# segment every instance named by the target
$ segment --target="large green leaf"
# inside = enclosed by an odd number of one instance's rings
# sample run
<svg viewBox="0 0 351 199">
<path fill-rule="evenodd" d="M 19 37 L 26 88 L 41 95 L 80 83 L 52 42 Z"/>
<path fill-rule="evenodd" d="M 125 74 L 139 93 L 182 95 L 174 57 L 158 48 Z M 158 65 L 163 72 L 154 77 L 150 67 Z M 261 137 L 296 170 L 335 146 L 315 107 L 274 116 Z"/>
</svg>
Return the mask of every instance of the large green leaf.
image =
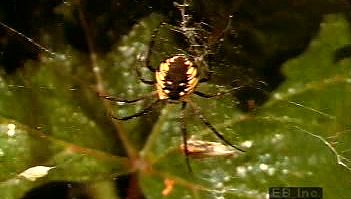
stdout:
<svg viewBox="0 0 351 199">
<path fill-rule="evenodd" d="M 350 161 L 351 155 L 349 151 L 351 142 L 349 122 L 351 118 L 350 68 L 350 60 L 346 59 L 337 63 L 333 63 L 335 51 L 350 42 L 350 31 L 345 19 L 339 15 L 331 15 L 325 17 L 319 34 L 311 43 L 308 49 L 300 56 L 286 63 L 283 69 L 287 79 L 272 95 L 266 104 L 258 109 L 255 114 L 242 114 L 236 111 L 232 101 L 229 96 L 216 100 L 194 99 L 202 108 L 205 114 L 225 136 L 235 143 L 242 143 L 243 147 L 252 143 L 247 152 L 231 158 L 225 157 L 213 157 L 205 159 L 191 161 L 194 171 L 193 176 L 188 172 L 182 156 L 177 150 L 180 143 L 179 129 L 174 125 L 172 113 L 179 112 L 175 106 L 169 107 L 160 118 L 154 127 L 143 153 L 147 159 L 154 163 L 154 170 L 150 173 L 141 173 L 140 180 L 144 191 L 149 198 L 158 198 L 162 196 L 162 191 L 166 186 L 162 184 L 165 179 L 175 180 L 174 190 L 168 197 L 173 198 L 264 198 L 268 192 L 268 187 L 285 186 L 311 186 L 324 188 L 324 198 L 347 198 L 350 194 Z M 200 121 L 194 115 L 188 118 L 188 129 L 190 134 L 196 135 L 197 139 L 206 140 L 217 140 L 207 129 L 200 125 Z"/>
</svg>

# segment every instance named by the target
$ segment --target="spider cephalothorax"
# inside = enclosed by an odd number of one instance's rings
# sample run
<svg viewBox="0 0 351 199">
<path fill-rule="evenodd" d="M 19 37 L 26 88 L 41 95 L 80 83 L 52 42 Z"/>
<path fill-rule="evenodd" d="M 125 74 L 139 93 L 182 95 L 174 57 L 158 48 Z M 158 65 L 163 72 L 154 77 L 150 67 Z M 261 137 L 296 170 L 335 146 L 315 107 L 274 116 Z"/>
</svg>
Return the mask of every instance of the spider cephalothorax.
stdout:
<svg viewBox="0 0 351 199">
<path fill-rule="evenodd" d="M 162 100 L 167 99 L 174 100 L 178 100 L 182 101 L 186 97 L 193 93 L 199 81 L 198 77 L 198 73 L 197 66 L 184 55 L 180 54 L 167 59 L 161 63 L 156 73 L 156 85 L 158 96 L 158 98 Z"/>
</svg>

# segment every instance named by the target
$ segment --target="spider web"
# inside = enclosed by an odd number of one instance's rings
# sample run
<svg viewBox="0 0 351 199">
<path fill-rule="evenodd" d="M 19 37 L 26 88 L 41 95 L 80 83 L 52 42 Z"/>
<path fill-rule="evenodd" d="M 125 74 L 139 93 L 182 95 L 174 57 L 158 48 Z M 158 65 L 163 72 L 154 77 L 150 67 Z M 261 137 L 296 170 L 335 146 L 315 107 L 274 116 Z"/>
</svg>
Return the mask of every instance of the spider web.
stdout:
<svg viewBox="0 0 351 199">
<path fill-rule="evenodd" d="M 175 104 L 156 108 L 150 116 L 122 123 L 111 120 L 108 114 L 127 115 L 142 109 L 149 101 L 127 106 L 109 105 L 96 95 L 98 92 L 129 99 L 148 94 L 153 88 L 139 83 L 133 68 L 140 63 L 140 59 L 144 56 L 153 31 L 163 19 L 160 15 L 150 15 L 135 25 L 131 31 L 112 47 L 110 52 L 97 58 L 91 52 L 88 57 L 66 45 L 53 57 L 43 56 L 40 62 L 34 61 L 26 62 L 24 68 L 9 76 L 2 73 L 0 81 L 0 122 L 0 159 L 2 163 L 0 167 L 0 193 L 7 198 L 19 198 L 29 190 L 39 185 L 55 181 L 70 181 L 88 183 L 114 178 L 130 172 L 133 165 L 138 174 L 140 185 L 147 198 L 160 198 L 165 187 L 164 183 L 166 179 L 175 183 L 167 197 L 173 198 L 265 198 L 269 186 L 323 186 L 325 196 L 331 198 L 342 198 L 349 194 L 349 180 L 351 163 L 349 111 L 351 104 L 349 58 L 334 63 L 332 58 L 336 50 L 350 43 L 349 30 L 345 18 L 340 15 L 330 15 L 325 17 L 319 32 L 300 56 L 285 63 L 282 69 L 287 78 L 277 89 L 273 91 L 264 105 L 256 107 L 254 112 L 244 113 L 236 108 L 237 100 L 231 95 L 209 100 L 193 98 L 215 127 L 232 142 L 245 147 L 247 152 L 242 154 L 235 152 L 233 157 L 210 157 L 199 160 L 191 160 L 194 172 L 193 176 L 189 175 L 184 160 L 184 156 L 178 151 L 181 139 L 177 119 L 180 107 Z M 189 133 L 200 140 L 220 142 L 200 122 L 188 109 L 186 119 Z M 48 174 L 31 182 L 18 175 L 34 165 L 43 165 L 52 168 Z M 166 30 L 159 42 L 169 38 L 167 46 L 159 47 L 165 51 L 156 51 L 152 62 L 155 66 L 162 57 L 158 55 L 173 54 L 176 41 L 172 41 L 171 33 Z M 210 82 L 199 88 L 211 92 L 227 88 Z M 143 157 L 132 162 L 127 157 L 134 158 L 137 153 Z"/>
</svg>

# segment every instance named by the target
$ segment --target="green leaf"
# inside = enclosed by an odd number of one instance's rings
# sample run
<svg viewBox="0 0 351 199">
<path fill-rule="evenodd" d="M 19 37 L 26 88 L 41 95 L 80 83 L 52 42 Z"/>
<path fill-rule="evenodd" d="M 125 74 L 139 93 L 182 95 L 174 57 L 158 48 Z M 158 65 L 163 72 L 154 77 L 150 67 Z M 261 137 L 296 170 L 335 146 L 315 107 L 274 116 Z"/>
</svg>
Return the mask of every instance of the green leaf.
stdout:
<svg viewBox="0 0 351 199">
<path fill-rule="evenodd" d="M 191 159 L 193 174 L 188 172 L 183 155 L 178 150 L 181 140 L 178 124 L 175 120 L 180 111 L 179 105 L 171 105 L 165 108 L 154 127 L 142 152 L 147 162 L 152 162 L 153 172 L 141 172 L 140 181 L 147 198 L 162 198 L 162 192 L 166 189 L 165 180 L 174 180 L 173 192 L 169 193 L 168 198 L 265 198 L 269 187 L 286 186 L 306 186 L 323 188 L 325 198 L 346 198 L 350 195 L 349 180 L 351 169 L 350 159 L 351 155 L 349 151 L 351 142 L 349 122 L 351 118 L 350 65 L 350 59 L 346 59 L 336 63 L 333 62 L 336 50 L 350 43 L 350 30 L 344 17 L 340 15 L 327 15 L 322 23 L 320 32 L 302 55 L 285 63 L 283 69 L 287 79 L 271 96 L 267 103 L 263 107 L 257 108 L 255 114 L 244 114 L 235 110 L 233 100 L 228 96 L 220 99 L 210 100 L 193 98 L 211 122 L 223 135 L 234 143 L 249 146 L 246 153 L 237 154 L 232 157 L 210 157 L 198 160 Z M 195 135 L 196 139 L 221 142 L 209 130 L 204 127 L 194 114 L 188 108 L 187 117 L 189 134 Z"/>
</svg>

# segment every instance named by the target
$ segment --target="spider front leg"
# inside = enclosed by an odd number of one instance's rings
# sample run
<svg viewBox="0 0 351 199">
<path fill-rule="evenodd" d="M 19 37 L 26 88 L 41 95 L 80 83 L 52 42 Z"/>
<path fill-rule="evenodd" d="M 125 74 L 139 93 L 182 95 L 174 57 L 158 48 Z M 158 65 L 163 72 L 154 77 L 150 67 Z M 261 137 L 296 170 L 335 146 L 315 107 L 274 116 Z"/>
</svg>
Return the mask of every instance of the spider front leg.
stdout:
<svg viewBox="0 0 351 199">
<path fill-rule="evenodd" d="M 153 32 L 151 38 L 149 42 L 147 51 L 145 57 L 145 58 L 143 61 L 143 66 L 147 68 L 148 68 L 149 71 L 155 73 L 156 71 L 156 69 L 150 65 L 151 58 L 152 54 L 152 50 L 155 44 L 155 40 L 161 27 L 165 25 L 165 23 L 161 23 Z M 147 80 L 142 77 L 142 74 L 139 68 L 137 66 L 136 69 L 136 73 L 141 82 L 146 83 L 144 84 L 152 85 L 156 83 L 154 80 Z"/>
<path fill-rule="evenodd" d="M 159 103 L 160 101 L 161 100 L 157 100 L 155 101 L 148 106 L 142 110 L 138 112 L 131 115 L 122 117 L 118 117 L 111 115 L 112 118 L 118 120 L 127 120 L 135 118 L 141 116 L 146 115 L 150 112 L 152 111 L 153 107 Z"/>
<path fill-rule="evenodd" d="M 144 67 L 148 68 L 152 73 L 156 72 L 156 69 L 151 66 L 150 63 L 150 59 L 152 55 L 152 50 L 155 44 L 155 40 L 158 35 L 160 28 L 166 24 L 164 23 L 160 23 L 154 30 L 151 36 L 151 38 L 148 45 L 148 49 L 146 55 L 145 61 L 144 63 Z"/>
<path fill-rule="evenodd" d="M 126 104 L 134 103 L 148 98 L 156 95 L 156 92 L 151 92 L 150 94 L 146 95 L 133 99 L 129 100 L 130 99 L 121 99 L 116 97 L 104 95 L 99 95 L 99 97 L 101 97 L 105 99 L 110 101 L 115 102 L 121 105 Z"/>
<path fill-rule="evenodd" d="M 142 82 L 148 85 L 154 85 L 156 82 L 153 80 L 147 80 L 142 77 L 142 73 L 139 68 L 140 67 L 136 66 L 135 69 L 138 79 Z M 155 70 L 150 66 L 148 67 L 147 67 L 151 72 L 155 72 L 157 70 Z M 149 56 L 147 56 L 146 60 L 150 59 L 149 58 Z"/>
<path fill-rule="evenodd" d="M 129 100 L 127 99 L 122 99 L 110 96 L 106 96 L 100 95 L 100 97 L 102 97 L 110 101 L 120 103 L 118 104 L 122 104 L 128 103 L 126 104 L 133 103 L 152 97 L 154 96 L 158 93 L 154 92 L 151 92 L 150 94 L 142 96 L 138 98 Z M 128 116 L 122 117 L 117 117 L 112 115 L 110 116 L 114 119 L 121 120 L 127 120 L 144 115 L 145 115 L 151 111 L 152 109 L 160 100 L 156 100 L 148 106 L 142 110 L 134 114 Z"/>
</svg>

